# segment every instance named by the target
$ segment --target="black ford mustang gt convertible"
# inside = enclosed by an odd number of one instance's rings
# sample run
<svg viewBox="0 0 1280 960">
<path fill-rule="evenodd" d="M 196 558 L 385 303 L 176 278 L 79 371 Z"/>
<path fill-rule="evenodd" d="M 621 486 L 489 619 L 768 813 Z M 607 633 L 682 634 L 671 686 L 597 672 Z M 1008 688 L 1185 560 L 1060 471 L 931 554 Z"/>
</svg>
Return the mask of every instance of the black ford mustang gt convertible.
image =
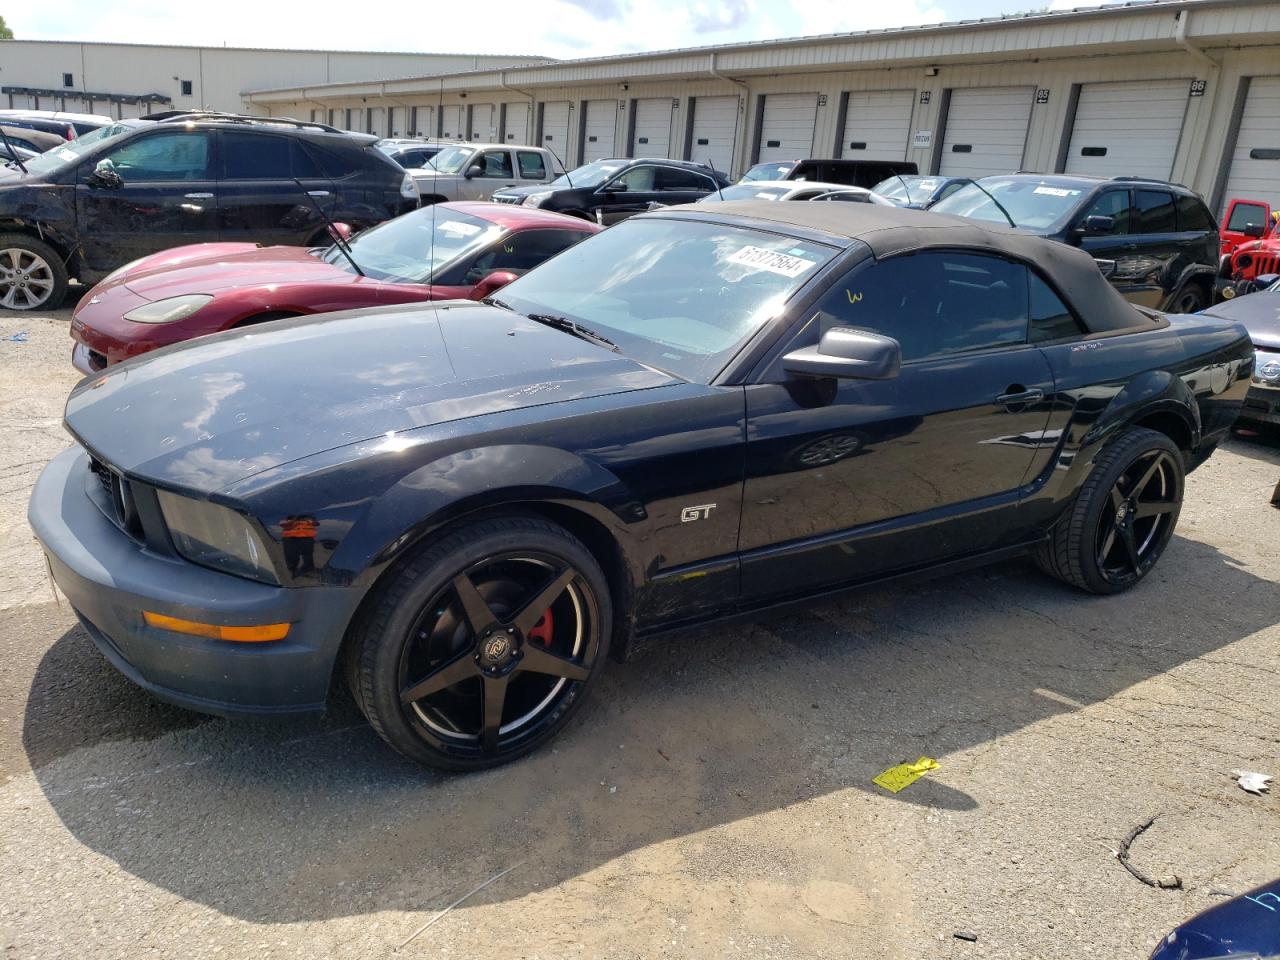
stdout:
<svg viewBox="0 0 1280 960">
<path fill-rule="evenodd" d="M 221 715 L 323 710 L 332 677 L 344 675 L 367 718 L 394 748 L 428 765 L 468 770 L 507 761 L 545 742 L 569 721 L 611 652 L 619 657 L 632 637 L 901 577 L 1027 553 L 1060 579 L 1091 593 L 1117 593 L 1145 577 L 1171 541 L 1188 471 L 1204 460 L 1231 426 L 1250 383 L 1254 353 L 1241 326 L 1194 316 L 1169 317 L 1125 303 L 1081 250 L 997 228 L 911 210 L 863 205 L 742 202 L 642 214 L 561 254 L 483 303 L 453 302 L 290 319 L 168 348 L 81 382 L 68 400 L 65 423 L 77 444 L 47 465 L 28 513 L 58 582 L 106 658 L 138 684 L 168 701 Z"/>
</svg>

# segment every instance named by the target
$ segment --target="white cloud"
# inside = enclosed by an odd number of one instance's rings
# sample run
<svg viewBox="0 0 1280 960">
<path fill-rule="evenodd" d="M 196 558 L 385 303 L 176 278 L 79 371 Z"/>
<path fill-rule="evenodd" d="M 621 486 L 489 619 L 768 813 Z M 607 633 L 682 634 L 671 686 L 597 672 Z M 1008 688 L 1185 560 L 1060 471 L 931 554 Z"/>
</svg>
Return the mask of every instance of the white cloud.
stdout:
<svg viewBox="0 0 1280 960">
<path fill-rule="evenodd" d="M 116 41 L 173 44 L 365 50 L 395 50 L 487 54 L 537 54 L 567 58 L 910 25 L 944 20 L 944 10 L 932 0 L 903 0 L 895 4 L 866 0 L 709 0 L 546 0 L 536 4 L 512 0 L 491 0 L 481 8 L 465 3 L 430 2 L 375 16 L 354 15 L 349 3 L 313 0 L 303 8 L 244 0 L 222 0 L 213 16 L 207 7 L 175 5 L 167 0 L 139 0 L 116 6 L 81 0 L 66 0 L 56 5 L 30 4 L 10 12 L 8 20 L 18 38 Z"/>
</svg>

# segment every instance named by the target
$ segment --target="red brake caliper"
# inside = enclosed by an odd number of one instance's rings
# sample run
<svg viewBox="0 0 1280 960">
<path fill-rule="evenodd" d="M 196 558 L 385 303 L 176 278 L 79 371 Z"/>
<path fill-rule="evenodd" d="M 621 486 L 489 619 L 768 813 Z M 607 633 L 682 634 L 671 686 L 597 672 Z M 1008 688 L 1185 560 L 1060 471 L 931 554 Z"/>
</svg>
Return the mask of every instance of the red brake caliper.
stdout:
<svg viewBox="0 0 1280 960">
<path fill-rule="evenodd" d="M 536 641 L 542 645 L 550 647 L 554 632 L 554 624 L 551 609 L 548 608 L 534 626 L 529 631 L 527 635 L 528 639 Z"/>
</svg>

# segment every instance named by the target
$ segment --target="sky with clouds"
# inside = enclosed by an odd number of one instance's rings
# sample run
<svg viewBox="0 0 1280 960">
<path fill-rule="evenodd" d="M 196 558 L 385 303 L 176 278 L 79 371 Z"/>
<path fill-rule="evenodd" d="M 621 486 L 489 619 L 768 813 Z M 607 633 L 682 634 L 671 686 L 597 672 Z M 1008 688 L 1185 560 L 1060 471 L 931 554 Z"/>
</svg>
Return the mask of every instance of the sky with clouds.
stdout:
<svg viewBox="0 0 1280 960">
<path fill-rule="evenodd" d="M 286 5 L 250 0 L 221 0 L 216 4 L 175 4 L 170 0 L 132 0 L 124 4 L 104 4 L 97 0 L 62 0 L 55 4 L 13 4 L 3 14 L 17 38 L 140 42 L 144 43 L 501 54 L 533 54 L 569 58 L 914 25 L 1014 13 L 1037 8 L 1065 9 L 1092 4 L 1087 0 L 737 0 L 489 0 L 481 5 L 458 0 L 429 0 L 424 4 L 369 8 L 326 0 Z"/>
</svg>

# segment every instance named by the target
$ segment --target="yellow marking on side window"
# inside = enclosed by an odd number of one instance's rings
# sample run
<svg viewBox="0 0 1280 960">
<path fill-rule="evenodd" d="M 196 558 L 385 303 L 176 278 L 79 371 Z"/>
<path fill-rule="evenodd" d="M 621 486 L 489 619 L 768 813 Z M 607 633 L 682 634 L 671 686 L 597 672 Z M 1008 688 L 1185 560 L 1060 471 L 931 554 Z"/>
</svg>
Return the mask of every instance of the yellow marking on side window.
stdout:
<svg viewBox="0 0 1280 960">
<path fill-rule="evenodd" d="M 850 303 L 853 304 L 860 302 L 863 298 L 862 291 L 855 294 L 848 290 L 846 290 L 846 294 Z"/>
</svg>

